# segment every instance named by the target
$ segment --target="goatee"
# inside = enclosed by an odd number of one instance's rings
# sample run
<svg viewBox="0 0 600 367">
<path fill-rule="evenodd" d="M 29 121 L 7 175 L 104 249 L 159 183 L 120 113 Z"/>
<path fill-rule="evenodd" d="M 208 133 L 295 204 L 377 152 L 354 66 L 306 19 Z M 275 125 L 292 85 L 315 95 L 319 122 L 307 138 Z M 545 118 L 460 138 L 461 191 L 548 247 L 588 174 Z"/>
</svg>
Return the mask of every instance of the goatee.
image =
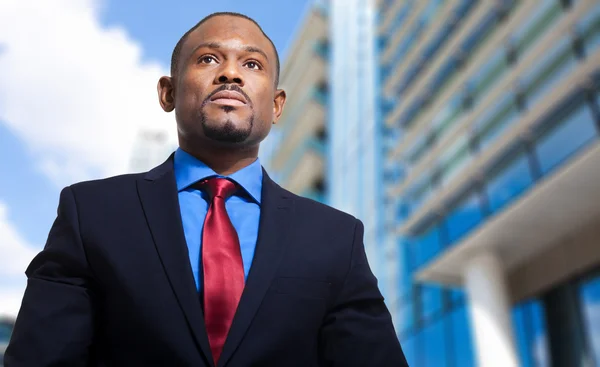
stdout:
<svg viewBox="0 0 600 367">
<path fill-rule="evenodd" d="M 239 143 L 243 142 L 249 138 L 254 124 L 254 116 L 251 116 L 246 123 L 247 128 L 239 128 L 229 119 L 223 124 L 211 124 L 207 123 L 207 118 L 206 114 L 202 112 L 200 116 L 201 120 L 201 123 L 205 136 L 216 141 L 227 143 Z"/>
</svg>

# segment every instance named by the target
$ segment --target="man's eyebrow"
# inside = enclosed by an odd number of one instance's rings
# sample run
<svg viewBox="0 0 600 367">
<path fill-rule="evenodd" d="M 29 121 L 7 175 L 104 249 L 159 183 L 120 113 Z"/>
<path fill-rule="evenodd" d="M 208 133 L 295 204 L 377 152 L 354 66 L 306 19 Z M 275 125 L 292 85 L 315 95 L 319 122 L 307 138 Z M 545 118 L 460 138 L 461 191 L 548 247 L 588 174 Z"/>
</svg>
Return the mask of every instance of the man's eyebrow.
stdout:
<svg viewBox="0 0 600 367">
<path fill-rule="evenodd" d="M 198 45 L 194 48 L 190 54 L 190 55 L 194 55 L 198 49 L 202 48 L 206 48 L 217 49 L 224 47 L 221 43 L 217 42 L 205 42 Z M 269 60 L 269 59 L 266 53 L 261 49 L 255 46 L 246 46 L 242 49 L 247 52 L 252 53 L 258 53 L 262 55 L 265 59 Z"/>
<path fill-rule="evenodd" d="M 250 53 L 257 53 L 261 54 L 264 58 L 268 60 L 269 59 L 266 53 L 261 49 L 257 47 L 253 46 L 246 46 L 244 50 Z"/>
<path fill-rule="evenodd" d="M 220 43 L 216 42 L 206 42 L 198 45 L 194 48 L 190 54 L 190 55 L 194 55 L 198 49 L 202 48 L 206 48 L 217 49 L 222 47 L 222 45 Z"/>
</svg>

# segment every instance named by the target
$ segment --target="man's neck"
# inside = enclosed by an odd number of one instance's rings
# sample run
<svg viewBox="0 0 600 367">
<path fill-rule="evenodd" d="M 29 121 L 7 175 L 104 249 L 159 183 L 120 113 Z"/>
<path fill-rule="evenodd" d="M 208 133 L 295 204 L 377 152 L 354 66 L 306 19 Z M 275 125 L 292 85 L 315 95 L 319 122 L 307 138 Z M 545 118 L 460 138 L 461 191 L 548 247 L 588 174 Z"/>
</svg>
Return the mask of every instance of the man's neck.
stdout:
<svg viewBox="0 0 600 367">
<path fill-rule="evenodd" d="M 191 149 L 188 147 L 183 146 L 180 148 L 205 164 L 218 174 L 225 176 L 230 175 L 250 165 L 255 162 L 258 156 L 258 147 L 254 148 L 233 149 L 231 148 L 216 148 L 212 147 L 209 149 Z"/>
</svg>

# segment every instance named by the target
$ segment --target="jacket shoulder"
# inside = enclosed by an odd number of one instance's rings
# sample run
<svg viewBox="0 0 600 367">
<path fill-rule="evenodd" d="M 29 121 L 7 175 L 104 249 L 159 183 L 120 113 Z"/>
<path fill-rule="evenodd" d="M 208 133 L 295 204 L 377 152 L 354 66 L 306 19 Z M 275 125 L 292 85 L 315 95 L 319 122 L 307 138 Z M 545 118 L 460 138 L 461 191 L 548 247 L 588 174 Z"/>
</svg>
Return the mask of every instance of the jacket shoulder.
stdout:
<svg viewBox="0 0 600 367">
<path fill-rule="evenodd" d="M 350 214 L 318 201 L 294 194 L 286 190 L 289 196 L 290 196 L 295 200 L 294 209 L 296 213 L 304 217 L 312 218 L 317 221 L 324 223 L 329 223 L 334 222 L 340 225 L 345 225 L 354 227 L 360 220 Z"/>
<path fill-rule="evenodd" d="M 69 186 L 69 188 L 77 199 L 85 199 L 89 198 L 95 201 L 94 199 L 111 198 L 121 198 L 125 196 L 131 195 L 137 192 L 136 183 L 139 179 L 144 177 L 145 173 L 137 173 L 135 174 L 127 174 L 114 176 L 106 178 L 78 182 Z"/>
</svg>

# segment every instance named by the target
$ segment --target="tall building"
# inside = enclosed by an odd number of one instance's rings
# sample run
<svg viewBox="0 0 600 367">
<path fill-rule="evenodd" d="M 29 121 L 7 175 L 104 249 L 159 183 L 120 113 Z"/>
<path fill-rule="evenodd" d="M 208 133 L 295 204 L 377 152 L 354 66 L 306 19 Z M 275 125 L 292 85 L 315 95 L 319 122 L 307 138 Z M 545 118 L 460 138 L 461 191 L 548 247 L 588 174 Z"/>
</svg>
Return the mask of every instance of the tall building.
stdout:
<svg viewBox="0 0 600 367">
<path fill-rule="evenodd" d="M 14 326 L 15 320 L 11 318 L 6 317 L 2 317 L 0 320 L 0 367 L 4 366 L 3 365 L 4 354 L 10 340 Z"/>
<path fill-rule="evenodd" d="M 330 31 L 332 40 L 332 54 L 330 68 L 331 97 L 330 142 L 327 182 L 329 189 L 328 204 L 353 215 L 364 223 L 364 244 L 372 269 L 380 281 L 380 287 L 388 296 L 394 293 L 394 289 L 387 286 L 389 277 L 386 271 L 386 241 L 383 224 L 383 197 L 381 174 L 382 155 L 381 146 L 381 123 L 377 111 L 377 67 L 375 55 L 377 49 L 375 21 L 376 9 L 372 0 L 331 0 L 329 4 L 331 11 Z"/>
<path fill-rule="evenodd" d="M 176 150 L 178 146 L 176 142 L 169 132 L 163 129 L 145 129 L 139 131 L 135 139 L 132 149 L 129 165 L 130 172 L 142 172 L 150 170 L 163 162 L 168 158 L 170 154 Z"/>
<path fill-rule="evenodd" d="M 600 2 L 593 0 L 488 0 L 395 0 L 378 2 L 377 38 L 384 156 L 383 173 L 385 188 L 385 226 L 393 233 L 398 251 L 396 287 L 398 295 L 389 300 L 400 339 L 411 366 L 600 366 L 600 31 Z M 348 47 L 348 59 L 354 59 L 357 51 Z M 368 53 L 370 44 L 362 47 Z"/>
<path fill-rule="evenodd" d="M 261 148 L 260 160 L 274 180 L 287 189 L 297 194 L 320 201 L 325 201 L 325 175 L 328 108 L 328 59 L 329 49 L 327 15 L 326 8 L 318 2 L 310 4 L 300 26 L 296 32 L 295 38 L 288 48 L 282 68 L 279 86 L 287 91 L 287 101 L 281 118 Z"/>
</svg>

